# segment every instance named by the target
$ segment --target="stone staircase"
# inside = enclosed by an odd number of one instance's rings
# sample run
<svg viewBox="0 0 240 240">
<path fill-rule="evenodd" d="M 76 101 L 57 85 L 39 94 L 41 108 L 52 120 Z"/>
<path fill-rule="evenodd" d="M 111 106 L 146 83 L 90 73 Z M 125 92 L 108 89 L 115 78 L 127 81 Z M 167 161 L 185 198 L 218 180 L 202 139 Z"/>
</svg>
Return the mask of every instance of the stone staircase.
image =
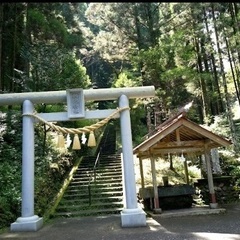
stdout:
<svg viewBox="0 0 240 240">
<path fill-rule="evenodd" d="M 123 198 L 122 175 L 121 157 L 120 154 L 112 154 L 110 155 L 102 155 L 99 159 L 99 165 L 96 170 L 94 179 L 93 167 L 96 159 L 96 157 L 84 157 L 79 167 L 75 173 L 73 179 L 69 185 L 54 214 L 55 217 L 64 217 L 87 216 L 113 214 L 119 214 L 123 207 Z M 89 180 L 91 177 L 91 184 L 89 184 Z"/>
<path fill-rule="evenodd" d="M 85 156 L 81 162 L 70 183 L 55 211 L 54 216 L 57 217 L 66 217 L 98 215 L 115 214 L 119 214 L 123 207 L 123 196 L 122 173 L 121 155 L 116 153 L 116 134 L 115 127 L 113 122 L 109 122 L 105 129 L 104 133 L 101 139 L 98 151 L 100 156 Z M 98 159 L 97 164 L 95 164 L 97 157 Z M 95 171 L 93 170 L 95 165 Z"/>
</svg>

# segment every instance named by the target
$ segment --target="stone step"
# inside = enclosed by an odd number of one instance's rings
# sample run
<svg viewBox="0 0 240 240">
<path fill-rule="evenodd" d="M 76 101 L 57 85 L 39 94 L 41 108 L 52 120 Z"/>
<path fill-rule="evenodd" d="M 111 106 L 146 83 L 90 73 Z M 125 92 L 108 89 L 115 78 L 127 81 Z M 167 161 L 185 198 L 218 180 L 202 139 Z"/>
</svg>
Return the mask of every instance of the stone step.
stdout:
<svg viewBox="0 0 240 240">
<path fill-rule="evenodd" d="M 123 196 L 123 192 L 121 191 L 110 191 L 112 192 L 107 191 L 105 192 L 98 193 L 97 197 L 98 196 L 104 197 L 104 195 L 107 199 L 110 196 Z M 66 193 L 64 196 L 64 199 L 69 198 L 79 198 L 88 197 L 88 192 L 86 191 L 87 192 L 78 193 L 80 192 L 69 194 L 70 193 Z M 92 196 L 94 196 L 94 193 L 92 193 Z"/>
<path fill-rule="evenodd" d="M 120 181 L 111 181 L 103 182 L 105 181 L 97 182 L 96 185 L 93 181 L 91 184 L 88 184 L 88 182 L 82 182 L 78 184 L 73 184 L 69 185 L 67 190 L 71 191 L 73 190 L 78 191 L 85 188 L 86 190 L 89 186 L 93 189 L 95 188 L 97 189 L 102 188 L 104 189 L 109 188 L 109 191 L 111 187 L 113 189 L 122 188 L 122 181 L 118 180 Z"/>
<path fill-rule="evenodd" d="M 123 187 L 121 183 L 109 183 L 107 184 L 100 184 L 102 185 L 94 184 L 90 184 L 90 187 L 92 191 L 98 192 L 102 192 L 106 191 L 111 192 L 117 192 L 123 189 Z M 88 191 L 89 185 L 87 184 L 85 185 L 77 185 L 69 187 L 68 188 L 65 193 L 66 194 L 72 192 L 83 192 Z"/>
<path fill-rule="evenodd" d="M 120 169 L 116 170 L 116 168 L 113 172 L 113 170 L 109 171 L 100 171 L 102 172 L 96 171 L 96 177 L 101 177 L 99 178 L 106 177 L 104 178 L 111 177 L 118 177 L 122 176 L 122 170 Z M 86 179 L 87 177 L 87 180 L 90 176 L 94 176 L 94 172 L 88 173 L 76 173 L 73 178 L 73 180 L 81 178 L 79 179 Z"/>
<path fill-rule="evenodd" d="M 99 194 L 100 195 L 106 195 L 106 193 L 109 193 L 109 195 L 113 195 L 119 193 L 120 191 L 121 193 L 123 189 L 120 185 L 119 187 L 115 188 L 117 187 L 108 187 L 100 189 L 92 187 L 90 187 L 91 193 L 93 195 Z M 84 195 L 85 193 L 85 195 L 89 193 L 89 188 L 85 188 L 83 189 L 78 189 L 80 190 L 75 189 L 71 190 L 67 190 L 65 194 L 66 196 L 76 194 L 78 193 Z"/>
<path fill-rule="evenodd" d="M 56 211 L 55 216 L 62 217 L 69 217 L 92 216 L 99 215 L 114 214 L 118 214 L 124 209 L 122 208 L 110 208 L 106 209 L 90 209 L 78 211 L 73 211 L 61 212 L 57 212 Z"/>
<path fill-rule="evenodd" d="M 108 196 L 107 199 L 105 195 L 105 197 L 98 196 L 97 198 L 95 195 L 94 199 L 92 196 L 91 201 L 92 203 L 101 202 L 115 202 L 122 203 L 123 199 L 122 200 L 122 195 L 120 196 Z M 59 205 L 60 206 L 65 204 L 69 205 L 69 204 L 73 205 L 71 204 L 89 204 L 89 199 L 88 197 L 86 198 L 76 198 L 62 199 L 62 200 Z"/>
<path fill-rule="evenodd" d="M 68 211 L 76 211 L 80 210 L 91 209 L 106 208 L 112 208 L 114 206 L 120 208 L 124 207 L 123 206 L 123 202 L 95 202 L 91 201 L 91 204 L 87 203 L 83 204 L 84 203 L 80 204 L 63 205 L 59 205 L 57 213 L 58 212 L 63 210 Z"/>
<path fill-rule="evenodd" d="M 74 181 L 70 183 L 69 187 L 76 186 L 88 186 L 89 184 L 94 185 L 98 187 L 109 185 L 118 185 L 122 184 L 122 178 L 118 179 L 102 179 L 95 182 L 94 181 L 93 179 L 91 182 L 87 181 L 82 181 L 80 178 L 77 182 L 77 180 L 74 180 Z"/>
<path fill-rule="evenodd" d="M 108 165 L 106 166 L 101 166 L 97 168 L 96 167 L 96 172 L 105 172 L 112 171 L 114 172 L 122 169 L 122 166 L 120 165 Z M 80 174 L 85 173 L 90 174 L 94 172 L 93 170 L 93 166 L 89 168 L 85 167 L 79 167 L 76 172 L 76 174 Z"/>
</svg>

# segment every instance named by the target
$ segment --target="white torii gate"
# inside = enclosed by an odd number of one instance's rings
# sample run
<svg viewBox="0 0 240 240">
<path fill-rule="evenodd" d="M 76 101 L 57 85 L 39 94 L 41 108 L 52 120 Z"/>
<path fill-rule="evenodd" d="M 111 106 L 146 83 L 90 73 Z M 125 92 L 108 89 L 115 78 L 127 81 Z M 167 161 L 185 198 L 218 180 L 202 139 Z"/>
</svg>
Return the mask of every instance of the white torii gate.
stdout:
<svg viewBox="0 0 240 240">
<path fill-rule="evenodd" d="M 143 98 L 152 97 L 156 94 L 154 86 L 146 86 L 144 87 L 119 88 L 91 89 L 86 90 L 80 89 L 72 89 L 64 91 L 33 92 L 21 93 L 0 94 L 0 105 L 11 105 L 22 104 L 23 108 L 23 123 L 22 146 L 22 196 L 21 215 L 15 222 L 11 224 L 11 231 L 36 231 L 43 226 L 43 218 L 34 214 L 34 121 L 32 115 L 34 112 L 34 104 L 41 103 L 67 103 L 68 112 L 37 114 L 47 121 L 67 121 L 82 118 L 103 118 L 108 117 L 114 110 L 105 110 L 85 111 L 84 101 L 92 101 L 111 100 L 118 99 L 119 107 L 123 109 L 120 113 L 121 139 L 122 143 L 123 169 L 123 181 L 125 193 L 125 206 L 121 213 L 121 219 L 122 227 L 131 227 L 146 226 L 146 213 L 138 206 L 135 182 L 132 141 L 132 137 L 129 106 L 129 99 L 134 98 Z"/>
</svg>

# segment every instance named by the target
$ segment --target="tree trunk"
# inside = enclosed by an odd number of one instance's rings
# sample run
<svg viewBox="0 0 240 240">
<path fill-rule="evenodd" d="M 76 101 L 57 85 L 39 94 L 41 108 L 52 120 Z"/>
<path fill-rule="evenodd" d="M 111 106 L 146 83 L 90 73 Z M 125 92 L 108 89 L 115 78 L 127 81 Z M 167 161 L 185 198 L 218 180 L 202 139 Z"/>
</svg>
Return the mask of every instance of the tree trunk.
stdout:
<svg viewBox="0 0 240 240">
<path fill-rule="evenodd" d="M 220 67 L 220 71 L 223 83 L 224 93 L 226 104 L 226 111 L 230 128 L 231 130 L 232 139 L 235 152 L 236 151 L 238 151 L 238 145 L 237 141 L 235 125 L 234 124 L 232 115 L 231 110 L 231 106 L 228 91 L 226 78 L 224 68 L 222 54 L 220 46 L 220 40 L 218 34 L 217 24 L 215 14 L 214 6 L 212 3 L 212 13 L 214 26 L 214 30 L 216 39 L 217 50 L 219 59 Z"/>
<path fill-rule="evenodd" d="M 25 44 L 31 44 L 31 33 L 29 25 L 29 15 L 28 17 L 29 5 L 31 3 L 27 3 L 25 4 L 24 19 L 24 32 L 25 40 L 26 38 Z M 24 72 L 27 77 L 28 79 L 30 75 L 30 62 L 27 60 L 25 60 L 24 67 Z"/>
<path fill-rule="evenodd" d="M 2 39 L 3 23 L 3 9 L 4 3 L 0 4 L 0 92 L 4 91 L 3 86 L 2 70 Z"/>
<path fill-rule="evenodd" d="M 211 35 L 208 24 L 206 12 L 206 10 L 204 6 L 203 9 L 205 25 L 207 33 L 207 39 L 210 45 L 211 51 L 210 56 L 211 70 L 213 75 L 212 90 L 212 94 L 216 95 L 215 100 L 214 98 L 211 104 L 211 108 L 212 110 L 211 115 L 217 115 L 225 111 L 224 110 L 222 99 L 222 96 L 219 85 L 218 77 L 218 73 L 216 67 L 216 63 L 214 53 L 213 55 L 214 50 L 213 43 L 212 45 Z"/>
<path fill-rule="evenodd" d="M 240 98 L 238 85 L 236 81 L 235 72 L 233 67 L 231 54 L 230 52 L 229 43 L 227 38 L 225 35 L 226 49 L 227 47 L 228 60 L 230 64 L 231 71 L 234 84 L 237 97 L 239 103 L 240 105 Z"/>
<path fill-rule="evenodd" d="M 234 36 L 237 36 L 240 29 L 239 25 L 240 23 L 237 16 L 238 14 L 238 8 L 236 3 L 229 3 L 229 9 L 233 24 L 232 25 L 233 33 L 235 44 L 235 46 L 233 46 L 234 52 L 235 50 L 237 57 L 239 63 L 240 61 L 240 51 L 238 50 L 240 45 L 238 39 L 239 38 Z M 232 59 L 231 59 L 234 64 L 234 68 L 236 73 L 236 76 L 234 84 L 235 84 L 236 91 L 237 93 L 237 90 L 239 95 L 240 83 L 239 76 L 240 78 L 239 68 L 236 63 L 236 60 L 234 55 L 232 52 Z M 240 105 L 240 101 L 238 97 L 238 99 Z M 230 62 L 231 64 L 231 61 Z"/>
<path fill-rule="evenodd" d="M 203 112 L 204 122 L 207 122 L 209 110 L 208 105 L 209 107 L 208 100 L 208 96 L 206 86 L 205 79 L 204 81 L 203 76 L 202 78 L 201 76 L 199 81 L 202 95 L 203 108 Z M 197 60 L 198 64 L 198 71 L 200 74 L 203 73 L 202 63 L 202 59 L 200 49 L 198 40 L 194 41 L 196 42 Z"/>
</svg>

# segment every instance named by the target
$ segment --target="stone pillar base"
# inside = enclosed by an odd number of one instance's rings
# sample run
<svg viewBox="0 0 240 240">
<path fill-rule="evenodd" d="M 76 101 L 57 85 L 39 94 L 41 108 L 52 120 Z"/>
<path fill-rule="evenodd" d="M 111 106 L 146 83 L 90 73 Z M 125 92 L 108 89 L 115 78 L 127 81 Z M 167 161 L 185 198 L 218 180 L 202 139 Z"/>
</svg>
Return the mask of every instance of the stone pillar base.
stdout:
<svg viewBox="0 0 240 240">
<path fill-rule="evenodd" d="M 218 203 L 210 203 L 209 205 L 210 209 L 217 209 L 218 207 Z"/>
<path fill-rule="evenodd" d="M 162 209 L 160 208 L 154 208 L 153 211 L 154 214 L 161 214 L 162 213 Z"/>
<path fill-rule="evenodd" d="M 123 227 L 139 227 L 146 226 L 146 214 L 142 209 L 138 208 L 136 209 L 124 209 L 121 213 L 122 228 Z"/>
<path fill-rule="evenodd" d="M 11 224 L 10 230 L 14 232 L 32 231 L 36 231 L 40 229 L 43 225 L 43 218 L 40 218 L 36 215 L 35 215 L 31 217 L 19 217 L 15 222 Z"/>
</svg>

